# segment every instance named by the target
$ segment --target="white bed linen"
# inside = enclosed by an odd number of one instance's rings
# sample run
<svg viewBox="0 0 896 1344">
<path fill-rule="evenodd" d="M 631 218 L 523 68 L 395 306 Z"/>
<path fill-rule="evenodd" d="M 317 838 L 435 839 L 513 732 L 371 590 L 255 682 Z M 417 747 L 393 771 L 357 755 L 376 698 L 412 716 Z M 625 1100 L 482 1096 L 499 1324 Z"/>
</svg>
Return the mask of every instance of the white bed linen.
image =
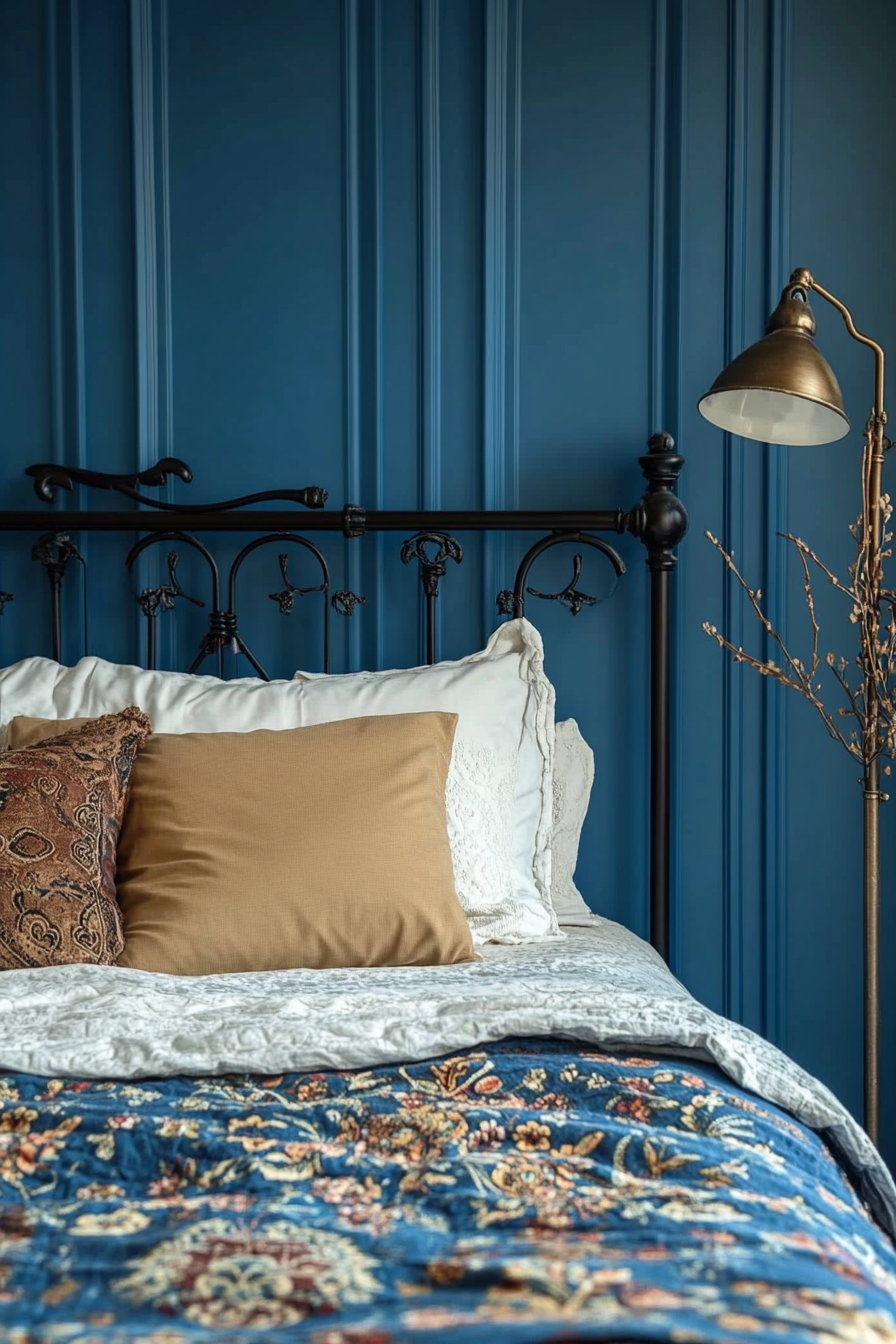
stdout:
<svg viewBox="0 0 896 1344">
<path fill-rule="evenodd" d="M 483 649 L 464 658 L 416 668 L 332 675 L 297 672 L 293 680 L 266 682 L 253 677 L 223 681 L 213 676 L 142 669 L 87 656 L 69 669 L 48 659 L 32 657 L 0 670 L 0 752 L 7 742 L 7 725 L 16 715 L 49 719 L 88 718 L 136 705 L 150 715 L 156 733 L 280 730 L 358 717 L 439 710 L 459 714 L 446 789 L 446 811 L 456 888 L 476 945 L 493 940 L 511 943 L 562 939 L 550 897 L 555 692 L 544 672 L 542 637 L 531 623 L 520 617 L 499 625 Z"/>
<path fill-rule="evenodd" d="M 830 1091 L 758 1035 L 702 1007 L 671 974 L 650 946 L 614 922 L 600 918 L 594 928 L 570 929 L 566 943 L 485 947 L 482 961 L 461 966 L 287 971 L 188 978 L 86 964 L 0 974 L 0 1068 L 49 1076 L 126 1078 L 359 1067 L 427 1058 L 449 1050 L 518 1035 L 564 1037 L 605 1046 L 630 1046 L 713 1061 L 738 1083 L 787 1109 L 812 1128 L 829 1131 L 859 1178 L 861 1190 L 890 1234 L 896 1233 L 896 1186 L 871 1142 Z"/>
</svg>

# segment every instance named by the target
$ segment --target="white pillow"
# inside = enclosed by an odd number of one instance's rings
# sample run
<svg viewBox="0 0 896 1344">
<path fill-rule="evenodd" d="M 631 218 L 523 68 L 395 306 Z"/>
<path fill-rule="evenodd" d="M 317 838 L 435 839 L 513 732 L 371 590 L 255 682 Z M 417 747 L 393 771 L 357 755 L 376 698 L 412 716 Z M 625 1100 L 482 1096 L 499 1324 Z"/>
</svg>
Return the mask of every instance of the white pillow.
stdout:
<svg viewBox="0 0 896 1344">
<path fill-rule="evenodd" d="M 560 936 L 550 898 L 553 782 L 554 690 L 543 671 L 543 645 L 537 629 L 522 618 L 500 625 L 482 651 L 456 661 L 404 670 L 333 675 L 297 672 L 294 679 L 304 687 L 304 723 L 318 723 L 359 716 L 438 709 L 458 713 L 459 719 L 446 790 L 446 805 L 457 889 L 475 941 L 521 942 Z"/>
<path fill-rule="evenodd" d="M 87 656 L 69 669 L 47 658 L 32 657 L 0 670 L 0 731 L 4 747 L 8 722 L 21 715 L 51 719 L 98 716 L 133 704 L 146 708 L 156 731 L 171 733 L 280 729 L 301 726 L 300 701 L 290 681 L 264 682 L 254 677 L 224 681 L 212 676 L 147 670 Z"/>
<path fill-rule="evenodd" d="M 588 806 L 594 778 L 594 754 L 584 739 L 575 720 L 571 719 L 556 723 L 553 783 L 553 822 L 551 899 L 559 925 L 590 926 L 597 922 L 597 918 L 585 902 L 574 882 L 580 836 Z"/>
<path fill-rule="evenodd" d="M 18 714 L 46 718 L 91 717 L 135 704 L 149 713 L 156 731 L 167 733 L 281 729 L 369 715 L 445 710 L 460 715 L 446 793 L 446 808 L 457 890 L 475 941 L 521 942 L 561 937 L 550 899 L 554 693 L 544 674 L 542 640 L 530 623 L 520 619 L 500 626 L 484 650 L 459 661 L 408 670 L 328 676 L 300 673 L 291 681 L 265 682 L 252 678 L 221 681 L 215 677 L 144 670 L 87 657 L 70 669 L 37 657 L 0 671 L 0 726 Z M 338 818 L 334 818 L 334 843 L 351 843 L 351 837 L 340 835 Z M 363 855 L 359 855 L 358 878 L 363 882 Z"/>
</svg>

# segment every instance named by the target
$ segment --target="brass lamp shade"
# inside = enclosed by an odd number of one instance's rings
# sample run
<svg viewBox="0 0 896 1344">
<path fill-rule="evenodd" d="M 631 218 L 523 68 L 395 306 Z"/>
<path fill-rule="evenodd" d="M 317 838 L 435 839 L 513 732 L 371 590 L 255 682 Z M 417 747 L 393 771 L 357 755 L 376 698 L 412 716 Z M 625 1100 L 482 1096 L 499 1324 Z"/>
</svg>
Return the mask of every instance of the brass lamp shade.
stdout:
<svg viewBox="0 0 896 1344">
<path fill-rule="evenodd" d="M 786 445 L 814 445 L 836 441 L 850 430 L 836 376 L 814 343 L 815 319 L 798 286 L 788 285 L 768 323 L 766 335 L 735 358 L 719 376 L 697 406 L 703 417 L 728 432 L 764 442 Z"/>
</svg>

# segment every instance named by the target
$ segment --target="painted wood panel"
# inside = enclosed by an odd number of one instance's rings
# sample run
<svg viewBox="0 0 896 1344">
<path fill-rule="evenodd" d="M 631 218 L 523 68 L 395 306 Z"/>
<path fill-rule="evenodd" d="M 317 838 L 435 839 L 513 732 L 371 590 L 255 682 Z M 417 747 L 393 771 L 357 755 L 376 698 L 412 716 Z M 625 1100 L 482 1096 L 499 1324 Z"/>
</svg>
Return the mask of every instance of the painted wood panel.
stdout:
<svg viewBox="0 0 896 1344">
<path fill-rule="evenodd" d="M 0 424 L 0 488 L 10 504 L 28 501 L 20 468 L 42 457 L 106 468 L 143 467 L 168 451 L 189 459 L 204 497 L 313 482 L 369 507 L 627 504 L 641 492 L 635 459 L 650 431 L 670 429 L 688 459 L 683 485 L 693 524 L 679 567 L 674 958 L 679 975 L 704 999 L 783 1044 L 858 1109 L 861 1014 L 858 797 L 850 771 L 804 705 L 727 663 L 699 628 L 709 618 L 760 650 L 759 636 L 702 533 L 721 534 L 766 594 L 781 626 L 799 637 L 802 593 L 776 532 L 795 528 L 839 564 L 848 562 L 844 509 L 855 493 L 857 439 L 810 454 L 767 450 L 723 437 L 698 417 L 694 402 L 730 354 L 757 336 L 793 264 L 806 264 L 854 307 L 859 325 L 894 344 L 894 275 L 886 267 L 888 189 L 896 164 L 880 105 L 896 12 L 880 0 L 643 0 L 190 0 L 6 0 L 0 8 Z M 646 576 L 638 547 L 621 542 L 630 571 L 616 596 L 576 622 L 547 605 L 538 610 L 562 712 L 575 715 L 598 751 L 596 796 L 582 846 L 583 887 L 599 910 L 645 931 Z M 333 538 L 327 550 L 338 581 L 370 599 L 336 634 L 337 664 L 404 665 L 421 657 L 411 612 L 393 604 L 409 583 L 391 540 L 377 542 L 373 570 Z M 448 576 L 439 640 L 444 657 L 478 646 L 494 623 L 493 599 L 524 544 L 514 537 L 468 546 L 470 565 Z M 96 582 L 89 591 L 95 648 L 112 658 L 142 654 L 132 599 Z M 245 611 L 245 630 L 281 676 L 313 656 L 299 620 L 277 620 L 260 602 Z M 868 363 L 829 313 L 817 313 L 823 345 L 839 371 L 856 430 L 871 392 Z M 31 652 L 43 636 L 29 606 L 12 604 L 0 624 L 4 661 Z M 896 990 L 887 989 L 884 1139 L 894 1159 Z M 181 664 L 202 631 L 202 611 L 167 626 L 162 659 Z M 24 545 L 0 541 L 0 586 L 23 587 L 30 562 Z M 885 947 L 896 938 L 895 883 L 885 877 Z M 567 556 L 539 576 L 544 589 L 567 578 Z M 609 585 L 599 566 L 587 572 L 587 590 L 602 595 Z M 895 871 L 896 847 L 885 813 L 886 875 Z M 135 574 L 138 586 L 163 571 L 162 553 Z M 110 558 L 106 543 L 91 541 L 91 572 Z M 185 558 L 182 573 L 188 589 L 202 574 Z"/>
</svg>

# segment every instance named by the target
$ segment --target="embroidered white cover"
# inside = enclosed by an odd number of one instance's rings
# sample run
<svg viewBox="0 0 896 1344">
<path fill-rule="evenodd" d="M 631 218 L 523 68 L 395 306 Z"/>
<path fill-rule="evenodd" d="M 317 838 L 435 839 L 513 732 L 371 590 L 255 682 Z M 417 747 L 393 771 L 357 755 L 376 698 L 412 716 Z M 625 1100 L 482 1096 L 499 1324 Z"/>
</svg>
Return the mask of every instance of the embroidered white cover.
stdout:
<svg viewBox="0 0 896 1344">
<path fill-rule="evenodd" d="M 594 753 L 585 741 L 575 719 L 569 719 L 556 723 L 553 783 L 553 813 L 551 899 L 559 924 L 563 926 L 589 926 L 595 922 L 595 916 L 576 886 L 574 879 L 581 833 L 587 811 L 594 779 Z"/>
<path fill-rule="evenodd" d="M 619 925 L 600 918 L 593 929 L 571 929 L 566 942 L 484 947 L 482 961 L 461 966 L 276 972 L 191 978 L 160 975 L 114 967 L 74 966 L 0 973 L 0 1068 L 49 1076 L 127 1078 L 362 1067 L 424 1059 L 454 1049 L 513 1036 L 553 1037 L 714 1061 L 734 1080 L 833 1138 L 859 1174 L 860 1190 L 891 1235 L 896 1231 L 896 1186 L 869 1139 L 828 1089 L 761 1037 L 705 1008 L 675 979 L 652 948 Z"/>
</svg>

